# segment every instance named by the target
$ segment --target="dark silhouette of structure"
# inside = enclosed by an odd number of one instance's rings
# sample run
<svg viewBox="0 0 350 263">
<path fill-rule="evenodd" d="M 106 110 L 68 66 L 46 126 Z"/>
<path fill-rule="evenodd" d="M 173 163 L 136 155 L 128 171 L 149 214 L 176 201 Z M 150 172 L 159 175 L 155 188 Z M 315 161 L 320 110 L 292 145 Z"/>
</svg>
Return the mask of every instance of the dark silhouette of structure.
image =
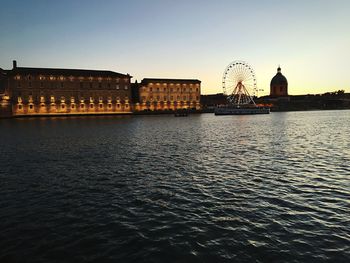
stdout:
<svg viewBox="0 0 350 263">
<path fill-rule="evenodd" d="M 270 85 L 270 97 L 284 97 L 288 96 L 288 82 L 285 76 L 282 75 L 280 65 L 277 70 L 277 74 L 272 78 Z"/>
</svg>

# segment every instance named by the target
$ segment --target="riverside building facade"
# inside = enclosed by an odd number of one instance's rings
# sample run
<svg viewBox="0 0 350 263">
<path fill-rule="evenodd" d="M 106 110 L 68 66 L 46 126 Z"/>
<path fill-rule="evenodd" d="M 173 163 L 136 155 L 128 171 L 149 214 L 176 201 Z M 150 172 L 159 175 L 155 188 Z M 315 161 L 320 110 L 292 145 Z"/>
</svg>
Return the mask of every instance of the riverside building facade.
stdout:
<svg viewBox="0 0 350 263">
<path fill-rule="evenodd" d="M 131 97 L 130 82 L 131 76 L 127 74 L 123 74 L 111 71 L 97 70 L 66 69 L 48 68 L 39 68 L 17 67 L 16 61 L 13 61 L 13 70 L 1 70 L 1 76 L 0 85 L 2 85 L 1 98 L 2 112 L 8 111 L 11 111 L 11 116 L 30 115 L 54 115 L 85 114 L 118 114 L 131 112 Z"/>
<path fill-rule="evenodd" d="M 200 110 L 201 81 L 196 79 L 169 79 L 145 78 L 139 83 L 131 83 L 131 75 L 104 70 L 63 69 L 59 68 L 40 68 L 18 67 L 17 62 L 13 60 L 13 68 L 9 70 L 0 69 L 0 117 L 54 115 L 76 115 L 99 114 L 126 114 L 138 111 L 166 111 L 182 109 Z"/>
<path fill-rule="evenodd" d="M 200 101 L 201 81 L 196 79 L 170 79 L 148 78 L 144 78 L 136 87 L 139 100 L 135 101 L 134 110 L 137 111 L 162 111 L 169 110 L 188 109 L 197 110 L 201 109 Z"/>
</svg>

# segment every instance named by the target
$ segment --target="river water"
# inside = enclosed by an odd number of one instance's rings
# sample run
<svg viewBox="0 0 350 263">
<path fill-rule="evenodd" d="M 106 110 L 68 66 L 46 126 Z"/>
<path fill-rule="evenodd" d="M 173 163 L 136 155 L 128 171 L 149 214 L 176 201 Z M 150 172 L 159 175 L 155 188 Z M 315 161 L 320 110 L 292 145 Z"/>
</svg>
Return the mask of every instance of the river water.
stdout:
<svg viewBox="0 0 350 263">
<path fill-rule="evenodd" d="M 272 113 L 268 115 L 238 116 L 215 116 L 211 114 L 200 114 L 176 118 L 172 116 L 75 117 L 65 118 L 31 118 L 0 120 L 0 262 L 299 262 L 350 262 L 350 111 L 313 111 L 302 112 Z"/>
</svg>

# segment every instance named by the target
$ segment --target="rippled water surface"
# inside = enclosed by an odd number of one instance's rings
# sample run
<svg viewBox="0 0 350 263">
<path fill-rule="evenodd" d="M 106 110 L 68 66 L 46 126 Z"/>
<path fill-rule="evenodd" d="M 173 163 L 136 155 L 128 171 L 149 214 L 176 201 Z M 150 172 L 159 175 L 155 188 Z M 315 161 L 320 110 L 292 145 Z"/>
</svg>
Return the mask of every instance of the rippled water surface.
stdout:
<svg viewBox="0 0 350 263">
<path fill-rule="evenodd" d="M 0 120 L 0 262 L 238 262 L 350 262 L 350 111 L 316 111 L 305 112 L 274 113 L 258 116 L 215 116 L 211 114 L 193 115 L 181 119 L 169 116 L 82 117 L 74 118 Z"/>
</svg>

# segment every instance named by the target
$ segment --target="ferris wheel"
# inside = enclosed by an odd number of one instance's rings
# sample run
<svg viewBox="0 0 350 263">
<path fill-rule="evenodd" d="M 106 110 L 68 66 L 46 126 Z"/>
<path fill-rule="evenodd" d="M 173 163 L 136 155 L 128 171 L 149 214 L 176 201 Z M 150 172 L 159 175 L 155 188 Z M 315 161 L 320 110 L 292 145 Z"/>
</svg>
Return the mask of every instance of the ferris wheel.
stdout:
<svg viewBox="0 0 350 263">
<path fill-rule="evenodd" d="M 223 84 L 223 91 L 227 98 L 229 103 L 239 107 L 241 105 L 248 105 L 250 104 L 255 105 L 253 97 L 257 95 L 257 90 L 256 77 L 254 71 L 251 66 L 247 63 L 243 61 L 234 61 L 227 66 L 224 72 L 222 84 Z"/>
</svg>

